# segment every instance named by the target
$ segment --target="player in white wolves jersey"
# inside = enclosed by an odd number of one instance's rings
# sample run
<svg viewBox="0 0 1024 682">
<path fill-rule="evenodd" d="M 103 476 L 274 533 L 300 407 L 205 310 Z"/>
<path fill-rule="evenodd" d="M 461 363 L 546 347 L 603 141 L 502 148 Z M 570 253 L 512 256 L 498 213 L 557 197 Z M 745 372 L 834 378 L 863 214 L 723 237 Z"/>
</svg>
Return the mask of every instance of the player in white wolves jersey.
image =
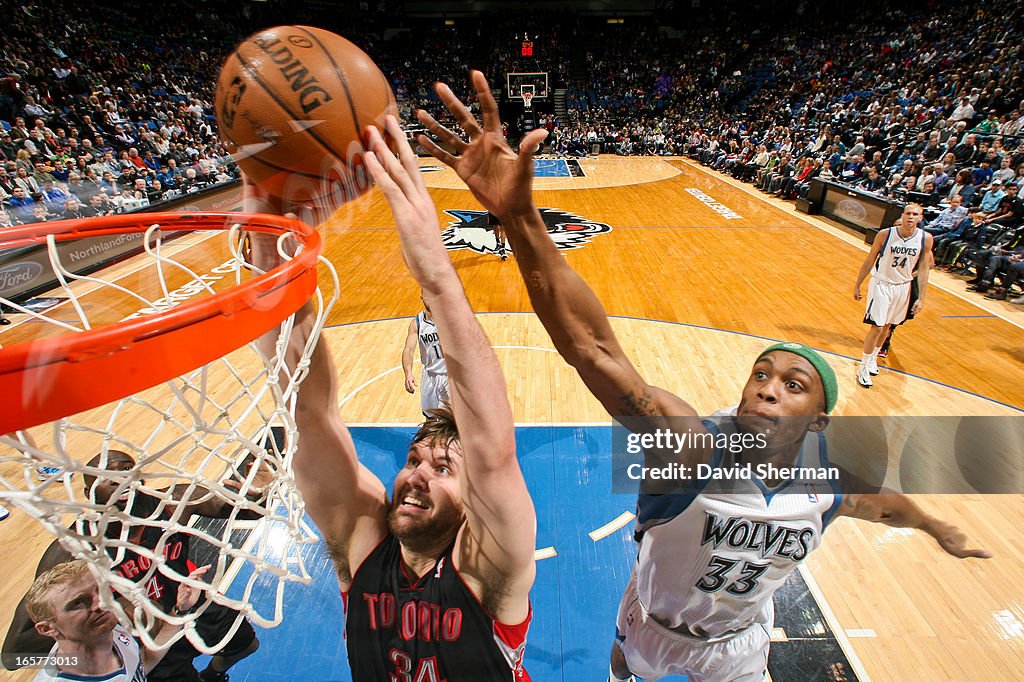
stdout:
<svg viewBox="0 0 1024 682">
<path fill-rule="evenodd" d="M 424 301 L 425 310 L 419 313 L 411 322 L 408 328 L 407 337 L 402 357 L 402 362 L 405 378 L 405 387 L 408 393 L 415 393 L 417 387 L 415 377 L 412 372 L 414 350 L 418 344 L 422 367 L 420 390 L 421 411 L 427 416 L 428 410 L 439 408 L 450 401 L 448 378 L 448 372 L 438 334 L 437 327 L 433 319 L 429 305 Z"/>
<path fill-rule="evenodd" d="M 777 496 L 779 481 L 757 480 L 728 499 L 711 489 L 686 506 L 686 495 L 665 495 L 655 486 L 645 487 L 639 506 L 640 549 L 632 580 L 623 598 L 618 620 L 624 628 L 612 649 L 611 680 L 628 679 L 634 671 L 650 681 L 675 672 L 689 675 L 694 682 L 761 679 L 765 671 L 771 616 L 771 595 L 785 577 L 819 543 L 822 529 L 832 515 L 845 515 L 920 529 L 932 535 L 947 552 L 959 557 L 988 556 L 987 552 L 967 548 L 965 535 L 956 528 L 925 514 L 904 495 L 841 495 L 829 489 Z M 557 348 L 614 418 L 646 418 L 648 428 L 667 425 L 669 416 L 695 434 L 713 434 L 720 428 L 713 423 L 703 424 L 694 408 L 681 398 L 646 383 L 620 348 L 600 302 L 552 243 L 532 197 L 532 154 L 546 133 L 535 130 L 521 142 L 519 155 L 511 150 L 502 136 L 493 99 L 480 74 L 474 74 L 474 84 L 485 115 L 482 127 L 463 104 L 449 96 L 443 100 L 462 128 L 471 132 L 468 143 L 421 111 L 417 116 L 431 133 L 456 151 L 452 155 L 421 135 L 418 142 L 459 174 L 485 209 L 497 215 L 505 227 L 533 306 Z M 776 344 L 757 357 L 733 419 L 726 418 L 722 427 L 765 436 L 764 446 L 729 456 L 735 461 L 793 466 L 802 455 L 827 461 L 816 435 L 825 428 L 839 393 L 833 371 L 819 354 L 801 344 Z M 674 461 L 687 466 L 727 467 L 724 453 L 703 440 Z M 644 465 L 665 464 L 658 452 L 646 451 Z"/>
<path fill-rule="evenodd" d="M 924 209 L 918 204 L 911 203 L 906 206 L 899 223 L 878 233 L 870 251 L 861 267 L 854 288 L 854 300 L 861 300 L 861 286 L 870 271 L 871 277 L 864 323 L 871 325 L 864 342 L 862 359 L 857 368 L 857 381 L 860 386 L 870 388 L 873 384 L 871 377 L 878 374 L 877 359 L 880 349 L 894 325 L 898 325 L 920 310 L 924 302 L 932 260 L 933 237 L 918 227 Z M 916 291 L 911 284 L 917 279 Z"/>
</svg>

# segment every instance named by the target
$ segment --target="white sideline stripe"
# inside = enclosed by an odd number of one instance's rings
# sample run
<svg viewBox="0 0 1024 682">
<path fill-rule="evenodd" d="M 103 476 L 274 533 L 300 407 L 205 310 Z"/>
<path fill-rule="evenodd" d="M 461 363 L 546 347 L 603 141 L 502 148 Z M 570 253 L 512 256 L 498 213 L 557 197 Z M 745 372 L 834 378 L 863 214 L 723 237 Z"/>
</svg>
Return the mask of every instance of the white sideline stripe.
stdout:
<svg viewBox="0 0 1024 682">
<path fill-rule="evenodd" d="M 865 252 L 869 252 L 870 248 L 861 241 L 857 241 L 842 233 L 835 233 L 804 215 L 786 206 L 777 206 L 745 186 L 705 169 L 702 165 L 687 158 L 684 163 L 689 166 L 695 168 L 714 178 L 756 198 L 762 202 L 801 220 L 812 227 L 854 246 Z M 974 307 L 1002 320 L 1020 329 L 1024 329 L 1024 324 L 1016 322 L 997 309 L 991 310 L 980 305 L 974 300 L 958 292 L 951 289 L 934 279 L 929 279 L 929 285 L 940 289 L 968 303 Z"/>
<path fill-rule="evenodd" d="M 231 530 L 254 530 L 257 526 L 259 522 L 258 520 L 247 520 L 243 521 L 237 521 L 233 523 Z"/>
<path fill-rule="evenodd" d="M 611 427 L 615 425 L 611 422 L 521 422 L 516 422 L 514 426 L 524 428 L 557 427 Z"/>
<path fill-rule="evenodd" d="M 175 245 L 172 241 L 172 246 L 180 247 L 171 254 L 164 254 L 168 257 L 174 257 L 190 249 L 198 246 L 210 239 L 224 233 L 223 231 L 211 231 L 207 234 L 195 233 L 200 237 L 193 243 Z M 81 292 L 74 292 L 76 297 L 80 299 L 106 287 L 92 282 L 83 283 Z M 142 270 L 152 266 L 152 262 L 144 260 L 138 266 L 119 275 L 113 282 L 117 282 Z M 39 324 L 43 322 L 38 319 L 28 315 L 24 315 L 24 319 L 13 320 L 10 326 L 5 327 L 5 330 L 10 330 L 27 323 L 34 323 Z M 54 297 L 55 292 L 66 293 L 59 285 L 54 288 L 38 295 L 37 297 Z M 70 298 L 42 311 L 48 313 L 71 303 Z M 104 271 L 101 270 L 89 276 L 97 277 Z M 76 280 L 72 283 L 82 284 L 81 280 Z M 79 322 L 78 318 L 74 317 L 73 322 Z M 107 267 L 115 267 L 120 264 L 115 264 Z M 8 314 L 23 315 L 16 312 Z M 138 254 L 133 259 L 145 254 Z"/>
<path fill-rule="evenodd" d="M 346 423 L 347 428 L 372 428 L 376 427 L 385 428 L 416 428 L 421 425 L 418 423 L 403 423 L 395 422 L 373 423 Z"/>
<path fill-rule="evenodd" d="M 866 629 L 846 629 L 845 632 L 848 638 L 873 638 L 877 637 L 877 633 L 872 629 L 868 628 Z"/>
<path fill-rule="evenodd" d="M 557 556 L 557 552 L 553 546 L 535 550 L 535 561 L 539 561 L 545 559 L 552 558 Z"/>
<path fill-rule="evenodd" d="M 803 578 L 808 589 L 821 610 L 826 621 L 833 631 L 842 650 L 846 655 L 858 679 L 863 682 L 870 682 L 870 678 L 847 637 L 846 630 L 839 625 L 838 620 L 825 598 L 824 594 L 811 573 L 803 564 L 797 568 Z"/>
<path fill-rule="evenodd" d="M 227 593 L 238 574 L 241 568 L 246 562 L 242 557 L 235 558 L 225 571 L 223 576 L 217 587 L 217 591 L 223 594 Z"/>
<path fill-rule="evenodd" d="M 236 557 L 225 571 L 220 583 L 218 583 L 218 591 L 224 594 L 226 594 L 239 572 L 242 566 L 248 563 L 243 557 Z M 262 519 L 254 522 L 253 527 L 240 549 L 245 555 L 251 555 L 257 540 L 257 529 L 259 525 L 263 523 Z"/>
<path fill-rule="evenodd" d="M 593 542 L 597 542 L 625 526 L 633 520 L 636 516 L 631 512 L 625 511 L 613 520 L 606 524 L 588 533 Z"/>
<path fill-rule="evenodd" d="M 788 637 L 784 629 L 777 627 L 772 629 L 770 639 L 771 642 L 783 642 L 788 641 Z"/>
</svg>

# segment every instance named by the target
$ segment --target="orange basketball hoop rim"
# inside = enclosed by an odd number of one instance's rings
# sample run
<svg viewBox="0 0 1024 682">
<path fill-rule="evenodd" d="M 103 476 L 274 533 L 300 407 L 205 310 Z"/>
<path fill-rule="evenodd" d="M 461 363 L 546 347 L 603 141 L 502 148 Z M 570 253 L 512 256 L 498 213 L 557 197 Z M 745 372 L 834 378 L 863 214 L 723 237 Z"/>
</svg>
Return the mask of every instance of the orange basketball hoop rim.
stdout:
<svg viewBox="0 0 1024 682">
<path fill-rule="evenodd" d="M 115 401 L 199 368 L 241 347 L 275 327 L 312 297 L 317 287 L 317 265 L 323 242 L 315 229 L 297 220 L 268 214 L 224 213 L 181 214 L 143 213 L 36 224 L 0 231 L 0 250 L 86 238 L 145 232 L 157 224 L 161 233 L 225 230 L 241 224 L 246 231 L 291 236 L 302 248 L 290 259 L 258 276 L 202 298 L 187 301 L 163 311 L 90 329 L 0 347 L 0 392 L 7 406 L 0 413 L 0 434 L 34 426 Z"/>
</svg>

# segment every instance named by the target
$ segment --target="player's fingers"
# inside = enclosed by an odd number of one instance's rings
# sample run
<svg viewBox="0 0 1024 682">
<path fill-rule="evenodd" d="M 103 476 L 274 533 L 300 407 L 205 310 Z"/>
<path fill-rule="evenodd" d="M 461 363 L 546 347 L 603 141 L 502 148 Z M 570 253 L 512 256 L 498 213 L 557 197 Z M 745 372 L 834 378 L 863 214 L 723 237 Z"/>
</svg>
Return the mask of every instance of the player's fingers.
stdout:
<svg viewBox="0 0 1024 682">
<path fill-rule="evenodd" d="M 450 154 L 446 151 L 438 146 L 425 135 L 420 135 L 417 139 L 418 143 L 430 154 L 446 165 L 454 169 L 458 163 L 458 158 Z"/>
<path fill-rule="evenodd" d="M 399 159 L 408 176 L 416 187 L 421 190 L 425 187 L 417 158 L 411 147 L 405 134 L 396 117 L 388 115 L 385 122 L 386 131 L 397 143 Z"/>
<path fill-rule="evenodd" d="M 364 162 L 369 172 L 375 183 L 388 201 L 390 203 L 402 195 L 401 190 L 382 166 L 378 160 L 375 153 L 371 151 L 367 151 L 364 156 Z"/>
<path fill-rule="evenodd" d="M 447 85 L 439 82 L 435 84 L 435 90 L 438 96 L 456 119 L 460 126 L 466 133 L 470 141 L 482 133 L 481 127 L 465 105 L 458 99 Z"/>
<path fill-rule="evenodd" d="M 191 571 L 188 577 L 191 579 L 197 579 L 201 577 L 207 573 L 211 566 L 208 564 Z"/>
<path fill-rule="evenodd" d="M 369 131 L 369 140 L 377 161 L 381 164 L 392 179 L 401 189 L 406 196 L 410 198 L 416 194 L 416 187 L 403 166 L 395 157 L 381 135 L 377 128 L 370 126 Z"/>
<path fill-rule="evenodd" d="M 542 128 L 534 130 L 529 133 L 521 140 L 519 150 L 519 162 L 529 168 L 532 173 L 533 167 L 533 156 L 539 148 L 541 144 L 548 135 L 548 131 Z"/>
<path fill-rule="evenodd" d="M 464 140 L 446 127 L 437 122 L 432 116 L 423 110 L 417 110 L 417 119 L 436 137 L 453 148 L 457 153 L 461 153 L 468 145 Z"/>
<path fill-rule="evenodd" d="M 501 121 L 498 106 L 490 90 L 486 79 L 482 72 L 477 70 L 471 70 L 470 74 L 471 80 L 476 91 L 478 100 L 480 104 L 483 123 L 483 129 L 489 131 L 501 131 Z"/>
</svg>

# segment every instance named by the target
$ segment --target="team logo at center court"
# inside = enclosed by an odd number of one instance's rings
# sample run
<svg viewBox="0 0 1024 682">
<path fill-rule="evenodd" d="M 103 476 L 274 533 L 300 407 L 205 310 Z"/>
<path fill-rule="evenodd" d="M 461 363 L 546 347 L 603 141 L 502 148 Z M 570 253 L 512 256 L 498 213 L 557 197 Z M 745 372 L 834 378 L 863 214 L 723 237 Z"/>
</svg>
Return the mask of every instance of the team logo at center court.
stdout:
<svg viewBox="0 0 1024 682">
<path fill-rule="evenodd" d="M 482 254 L 496 254 L 497 250 L 495 234 L 488 224 L 488 215 L 487 211 L 469 210 L 448 210 L 444 211 L 455 219 L 443 229 L 442 237 L 447 250 L 459 250 L 466 249 Z M 591 221 L 574 214 L 551 208 L 540 208 L 539 210 L 551 238 L 560 250 L 569 250 L 579 248 L 588 243 L 597 235 L 610 232 L 613 228 L 608 224 Z"/>
</svg>

